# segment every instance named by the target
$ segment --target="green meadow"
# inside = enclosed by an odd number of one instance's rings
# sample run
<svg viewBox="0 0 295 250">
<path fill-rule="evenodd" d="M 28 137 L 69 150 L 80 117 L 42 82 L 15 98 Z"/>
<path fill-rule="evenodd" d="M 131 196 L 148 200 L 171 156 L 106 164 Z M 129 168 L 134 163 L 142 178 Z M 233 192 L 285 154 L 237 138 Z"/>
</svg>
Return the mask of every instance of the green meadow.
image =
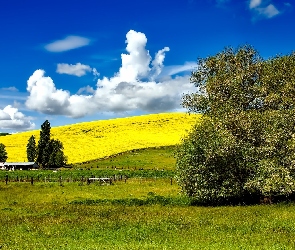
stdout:
<svg viewBox="0 0 295 250">
<path fill-rule="evenodd" d="M 89 163 L 94 165 L 84 165 L 82 170 L 69 170 L 57 171 L 64 173 L 88 172 L 97 173 L 106 169 L 114 172 L 100 172 L 108 174 L 121 171 L 111 168 L 110 162 L 119 169 L 139 173 L 130 176 L 127 180 L 114 181 L 112 185 L 95 182 L 89 184 L 85 182 L 73 179 L 69 181 L 64 177 L 62 182 L 56 181 L 46 182 L 41 178 L 32 184 L 24 178 L 15 182 L 14 175 L 7 184 L 2 177 L 0 184 L 0 224 L 1 228 L 0 241 L 0 249 L 295 249 L 295 204 L 290 202 L 268 205 L 238 206 L 206 207 L 191 205 L 189 200 L 181 195 L 179 187 L 174 179 L 169 176 L 157 175 L 160 171 L 150 170 L 154 164 L 155 158 L 162 156 L 166 167 L 162 166 L 166 172 L 175 173 L 168 163 L 173 157 L 173 150 L 169 148 L 163 148 L 158 150 L 154 149 L 131 152 L 107 159 Z M 144 170 L 132 170 L 127 168 L 138 161 L 142 164 L 139 168 Z M 18 171 L 24 173 L 36 173 L 39 171 Z M 150 175 L 139 175 L 149 171 Z M 51 171 L 46 173 L 58 174 Z M 7 173 L 12 176 L 12 171 Z"/>
<path fill-rule="evenodd" d="M 174 157 L 175 146 L 168 146 L 164 147 L 160 147 L 141 149 L 134 150 L 126 152 L 103 159 L 101 159 L 80 164 L 74 164 L 71 166 L 75 169 L 79 168 L 86 169 L 93 169 L 97 168 L 100 169 L 115 169 L 113 168 L 121 169 L 125 169 L 136 170 L 140 169 L 151 170 L 174 170 L 175 168 L 176 159 Z"/>
<path fill-rule="evenodd" d="M 57 183 L 38 183 L 34 185 L 27 183 L 10 183 L 6 185 L 1 182 L 1 201 L 0 205 L 1 215 L 1 229 L 0 241 L 1 249 L 295 249 L 295 230 L 294 225 L 295 217 L 294 204 L 285 204 L 226 207 L 204 207 L 190 206 L 188 201 L 179 195 L 178 185 L 170 183 L 168 179 L 148 180 L 133 179 L 126 182 L 118 182 L 113 185 L 100 185 L 93 183 L 89 185 L 80 185 L 76 183 L 65 183 L 62 187 Z"/>
</svg>

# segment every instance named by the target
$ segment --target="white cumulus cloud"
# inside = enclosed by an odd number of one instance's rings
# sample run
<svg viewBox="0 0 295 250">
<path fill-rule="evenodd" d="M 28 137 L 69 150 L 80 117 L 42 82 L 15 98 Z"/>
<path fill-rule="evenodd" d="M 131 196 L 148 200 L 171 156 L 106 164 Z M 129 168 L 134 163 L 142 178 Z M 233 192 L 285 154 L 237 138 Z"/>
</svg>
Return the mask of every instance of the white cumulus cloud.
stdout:
<svg viewBox="0 0 295 250">
<path fill-rule="evenodd" d="M 255 13 L 257 17 L 264 18 L 271 18 L 281 13 L 274 5 L 265 0 L 250 0 L 249 4 L 249 8 Z"/>
<path fill-rule="evenodd" d="M 170 48 L 169 47 L 165 47 L 164 49 L 158 51 L 155 56 L 154 60 L 152 62 L 152 67 L 153 65 L 152 71 L 153 69 L 154 73 L 152 76 L 152 79 L 156 78 L 161 72 L 164 65 L 163 63 L 165 58 L 165 52 L 169 52 L 170 50 Z"/>
<path fill-rule="evenodd" d="M 45 44 L 45 48 L 47 51 L 54 52 L 62 52 L 70 50 L 79 48 L 90 44 L 91 40 L 87 38 L 78 36 L 67 36 L 67 37 L 61 40 L 58 40 L 53 42 L 46 45 Z"/>
<path fill-rule="evenodd" d="M 78 63 L 74 65 L 73 64 L 59 63 L 58 65 L 57 63 L 57 68 L 56 72 L 60 74 L 65 74 L 77 76 L 79 77 L 84 75 L 88 72 L 92 72 L 95 76 L 98 76 L 99 74 L 95 68 L 92 69 L 89 65 L 85 65 L 80 63 Z"/>
<path fill-rule="evenodd" d="M 259 6 L 261 4 L 261 0 L 250 0 L 249 6 L 251 10 L 252 9 Z"/>
<path fill-rule="evenodd" d="M 95 92 L 95 91 L 92 86 L 87 85 L 86 87 L 83 87 L 78 90 L 77 94 L 86 93 L 94 94 Z"/>
<path fill-rule="evenodd" d="M 7 130 L 25 130 L 32 129 L 36 128 L 34 123 L 30 121 L 32 119 L 31 118 L 26 116 L 22 113 L 18 111 L 18 109 L 11 106 L 12 105 L 7 105 L 4 109 L 0 109 L 0 129 Z"/>
<path fill-rule="evenodd" d="M 168 47 L 162 49 L 157 52 L 154 59 L 150 55 L 149 51 L 146 48 L 147 39 L 144 33 L 131 30 L 126 35 L 126 54 L 121 54 L 122 65 L 112 78 L 103 77 L 97 81 L 96 87 L 89 86 L 82 88 L 75 94 L 71 95 L 69 91 L 57 88 L 51 78 L 46 76 L 44 70 L 36 70 L 27 82 L 27 89 L 29 96 L 26 102 L 26 106 L 30 109 L 47 114 L 62 115 L 74 118 L 81 117 L 99 112 L 122 112 L 138 110 L 152 112 L 156 112 L 176 110 L 180 108 L 181 96 L 185 93 L 195 91 L 194 87 L 189 81 L 189 76 L 166 76 L 165 80 L 156 82 L 155 77 L 161 73 L 164 66 L 165 52 L 169 51 Z M 185 68 L 179 71 L 186 71 L 187 65 Z M 93 73 L 98 72 L 94 69 Z"/>
<path fill-rule="evenodd" d="M 265 16 L 267 18 L 271 18 L 279 14 L 280 14 L 280 12 L 273 4 L 269 4 L 269 5 L 263 8 L 257 8 L 257 10 L 261 16 L 262 15 Z"/>
</svg>

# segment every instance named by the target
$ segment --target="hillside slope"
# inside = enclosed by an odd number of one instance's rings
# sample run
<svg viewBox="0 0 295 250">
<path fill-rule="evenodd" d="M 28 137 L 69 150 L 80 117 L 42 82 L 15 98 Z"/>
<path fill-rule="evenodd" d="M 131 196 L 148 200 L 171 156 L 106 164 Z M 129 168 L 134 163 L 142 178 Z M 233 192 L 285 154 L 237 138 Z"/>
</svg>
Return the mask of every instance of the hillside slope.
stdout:
<svg viewBox="0 0 295 250">
<path fill-rule="evenodd" d="M 129 150 L 152 147 L 174 145 L 180 142 L 180 140 L 192 126 L 200 117 L 200 115 L 190 115 L 183 113 L 165 113 L 161 114 L 156 114 L 114 119 L 80 123 L 76 124 L 51 128 L 51 134 L 53 138 L 63 141 L 65 155 L 68 156 L 68 163 L 78 163 L 105 157 Z M 8 155 L 8 161 L 27 161 L 26 156 L 26 145 L 31 135 L 36 135 L 36 143 L 39 139 L 39 130 L 35 130 L 12 135 L 0 137 L 0 142 L 5 145 Z"/>
</svg>

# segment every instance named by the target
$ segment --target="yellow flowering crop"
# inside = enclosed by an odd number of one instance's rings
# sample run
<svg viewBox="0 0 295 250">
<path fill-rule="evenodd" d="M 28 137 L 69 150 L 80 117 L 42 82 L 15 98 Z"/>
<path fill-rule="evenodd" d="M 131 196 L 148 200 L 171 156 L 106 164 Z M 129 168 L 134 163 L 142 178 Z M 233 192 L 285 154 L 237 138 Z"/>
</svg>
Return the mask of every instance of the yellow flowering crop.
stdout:
<svg viewBox="0 0 295 250">
<path fill-rule="evenodd" d="M 106 120 L 87 122 L 51 128 L 51 138 L 58 139 L 64 144 L 64 152 L 68 159 L 68 163 L 78 163 L 105 157 L 129 150 L 152 147 L 174 145 L 181 141 L 180 140 L 192 126 L 199 119 L 200 115 L 190 115 L 183 113 L 165 113 L 161 114 L 156 114 Z M 13 162 L 23 161 L 27 161 L 26 152 L 26 146 L 31 135 L 35 135 L 36 143 L 38 143 L 40 130 L 34 130 L 0 137 L 0 143 L 5 144 L 8 155 L 7 161 Z"/>
</svg>

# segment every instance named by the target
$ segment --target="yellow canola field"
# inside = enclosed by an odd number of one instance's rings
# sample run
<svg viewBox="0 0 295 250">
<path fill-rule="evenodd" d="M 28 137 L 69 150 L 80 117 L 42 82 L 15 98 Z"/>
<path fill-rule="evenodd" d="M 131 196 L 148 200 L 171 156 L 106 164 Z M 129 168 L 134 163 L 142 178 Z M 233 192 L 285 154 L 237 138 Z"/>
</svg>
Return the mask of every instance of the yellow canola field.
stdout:
<svg viewBox="0 0 295 250">
<path fill-rule="evenodd" d="M 87 122 L 51 128 L 51 138 L 58 139 L 64 144 L 64 152 L 68 159 L 68 163 L 79 163 L 109 156 L 134 149 L 173 145 L 179 143 L 181 138 L 187 133 L 201 116 L 196 114 L 176 113 L 164 113 L 162 114 L 155 114 L 116 119 Z M 40 130 L 34 130 L 6 136 L 0 136 L 0 142 L 6 146 L 6 150 L 8 154 L 7 162 L 12 162 L 27 161 L 26 152 L 26 146 L 31 135 L 35 135 L 36 140 L 36 144 L 38 143 Z"/>
</svg>

